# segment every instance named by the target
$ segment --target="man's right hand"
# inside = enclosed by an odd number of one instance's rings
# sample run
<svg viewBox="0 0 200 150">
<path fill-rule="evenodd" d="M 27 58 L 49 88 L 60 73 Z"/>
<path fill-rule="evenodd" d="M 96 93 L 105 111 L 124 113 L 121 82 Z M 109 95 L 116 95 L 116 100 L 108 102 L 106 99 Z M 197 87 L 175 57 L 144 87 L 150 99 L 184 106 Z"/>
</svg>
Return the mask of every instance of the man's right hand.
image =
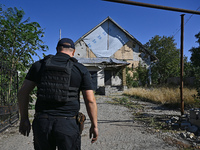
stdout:
<svg viewBox="0 0 200 150">
<path fill-rule="evenodd" d="M 24 119 L 26 120 L 20 120 L 19 131 L 19 132 L 25 136 L 29 136 L 30 131 L 31 129 L 31 125 L 29 119 Z"/>
<path fill-rule="evenodd" d="M 91 143 L 95 143 L 93 142 L 97 141 L 98 135 L 98 127 L 97 123 L 98 125 L 97 118 L 97 108 L 96 99 L 95 99 L 93 90 L 84 90 L 82 91 L 86 107 L 88 115 L 91 121 L 90 134 L 90 138 L 92 138 L 92 139 Z"/>
</svg>

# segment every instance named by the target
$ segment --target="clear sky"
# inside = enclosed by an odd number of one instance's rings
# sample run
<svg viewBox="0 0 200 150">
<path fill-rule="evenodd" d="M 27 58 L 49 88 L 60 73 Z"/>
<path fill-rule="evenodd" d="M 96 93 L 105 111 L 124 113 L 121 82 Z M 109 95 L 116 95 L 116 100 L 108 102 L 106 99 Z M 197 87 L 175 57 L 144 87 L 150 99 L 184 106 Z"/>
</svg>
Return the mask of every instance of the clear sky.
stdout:
<svg viewBox="0 0 200 150">
<path fill-rule="evenodd" d="M 74 42 L 97 25 L 102 21 L 109 16 L 118 24 L 132 35 L 139 41 L 143 44 L 147 42 L 156 35 L 163 36 L 170 36 L 174 35 L 175 41 L 177 44 L 177 48 L 180 48 L 180 36 L 181 14 L 185 14 L 184 21 L 185 19 L 184 38 L 184 55 L 190 58 L 191 53 L 187 51 L 193 47 L 197 47 L 199 45 L 196 42 L 195 34 L 200 33 L 200 15 L 194 15 L 185 13 L 168 11 L 137 6 L 116 3 L 99 0 L 1 0 L 0 3 L 8 7 L 16 7 L 25 11 L 25 15 L 24 20 L 30 17 L 30 22 L 38 22 L 44 30 L 46 36 L 42 39 L 49 47 L 49 51 L 45 54 L 55 54 L 56 50 L 55 49 L 57 43 L 59 39 L 59 31 L 61 28 L 61 36 L 62 38 L 66 37 L 71 38 Z M 134 0 L 134 1 L 153 4 L 173 7 L 192 10 L 196 10 L 200 11 L 200 0 Z"/>
</svg>

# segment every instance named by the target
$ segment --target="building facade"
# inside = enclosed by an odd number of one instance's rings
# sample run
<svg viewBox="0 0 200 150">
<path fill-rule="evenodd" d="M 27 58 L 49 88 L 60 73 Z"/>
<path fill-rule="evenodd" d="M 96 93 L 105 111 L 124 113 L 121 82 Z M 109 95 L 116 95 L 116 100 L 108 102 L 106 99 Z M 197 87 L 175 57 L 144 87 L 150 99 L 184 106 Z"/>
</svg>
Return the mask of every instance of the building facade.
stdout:
<svg viewBox="0 0 200 150">
<path fill-rule="evenodd" d="M 105 89 L 104 91 L 110 90 L 110 87 L 114 87 L 118 90 L 123 90 L 126 86 L 126 73 L 125 68 L 126 66 L 130 67 L 135 68 L 139 65 L 139 63 L 145 66 L 149 69 L 149 75 L 152 73 L 150 68 L 152 62 L 157 60 L 157 58 L 149 53 L 140 42 L 125 30 L 117 24 L 114 20 L 108 17 L 84 35 L 75 42 L 75 46 L 76 50 L 75 55 L 79 62 L 84 64 L 90 72 L 93 80 L 94 88 L 97 90 L 101 89 Z"/>
</svg>

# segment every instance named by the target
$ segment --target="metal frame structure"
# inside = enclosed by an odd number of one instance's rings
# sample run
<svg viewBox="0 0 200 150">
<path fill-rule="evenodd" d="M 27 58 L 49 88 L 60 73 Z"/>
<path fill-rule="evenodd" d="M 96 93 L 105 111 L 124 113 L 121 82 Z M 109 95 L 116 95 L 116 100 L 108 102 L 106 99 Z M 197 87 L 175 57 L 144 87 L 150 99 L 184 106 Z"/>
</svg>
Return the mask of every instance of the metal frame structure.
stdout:
<svg viewBox="0 0 200 150">
<path fill-rule="evenodd" d="M 178 8 L 171 7 L 159 5 L 144 3 L 132 1 L 126 0 L 102 0 L 105 1 L 114 2 L 119 3 L 132 5 L 146 7 L 158 9 L 161 9 L 171 11 L 181 12 L 193 14 L 200 15 L 200 11 L 191 10 Z M 184 65 L 183 54 L 184 38 L 184 14 L 182 14 L 181 17 L 181 42 L 180 49 L 181 53 L 180 64 L 181 67 L 180 72 L 180 91 L 181 107 L 181 115 L 185 114 L 184 113 L 184 108 L 183 91 L 183 77 Z"/>
<path fill-rule="evenodd" d="M 107 1 L 119 3 L 132 5 L 146 7 L 160 9 L 172 11 L 181 12 L 187 13 L 196 14 L 200 15 L 200 11 L 191 10 L 178 8 L 171 7 L 159 5 L 145 3 L 132 1 L 126 0 L 104 0 L 102 1 Z"/>
<path fill-rule="evenodd" d="M 11 70 L 10 64 L 7 62 L 0 61 L 0 132 L 1 132 L 14 123 L 19 120 L 18 106 L 17 101 L 18 83 L 18 72 L 15 70 Z"/>
</svg>

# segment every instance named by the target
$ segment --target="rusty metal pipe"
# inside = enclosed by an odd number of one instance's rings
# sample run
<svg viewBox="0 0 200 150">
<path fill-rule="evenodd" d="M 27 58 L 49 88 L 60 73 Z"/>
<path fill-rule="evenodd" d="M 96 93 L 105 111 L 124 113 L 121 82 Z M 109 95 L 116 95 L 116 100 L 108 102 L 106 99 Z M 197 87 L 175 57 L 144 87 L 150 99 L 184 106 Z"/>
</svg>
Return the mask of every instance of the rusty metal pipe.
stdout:
<svg viewBox="0 0 200 150">
<path fill-rule="evenodd" d="M 173 11 L 180 12 L 195 14 L 196 14 L 200 15 L 200 11 L 191 10 L 178 8 L 171 7 L 159 5 L 144 3 L 132 1 L 124 0 L 104 0 L 102 1 L 107 1 L 121 3 L 126 4 L 139 6 L 146 7 L 155 8 L 160 9 Z"/>
</svg>

